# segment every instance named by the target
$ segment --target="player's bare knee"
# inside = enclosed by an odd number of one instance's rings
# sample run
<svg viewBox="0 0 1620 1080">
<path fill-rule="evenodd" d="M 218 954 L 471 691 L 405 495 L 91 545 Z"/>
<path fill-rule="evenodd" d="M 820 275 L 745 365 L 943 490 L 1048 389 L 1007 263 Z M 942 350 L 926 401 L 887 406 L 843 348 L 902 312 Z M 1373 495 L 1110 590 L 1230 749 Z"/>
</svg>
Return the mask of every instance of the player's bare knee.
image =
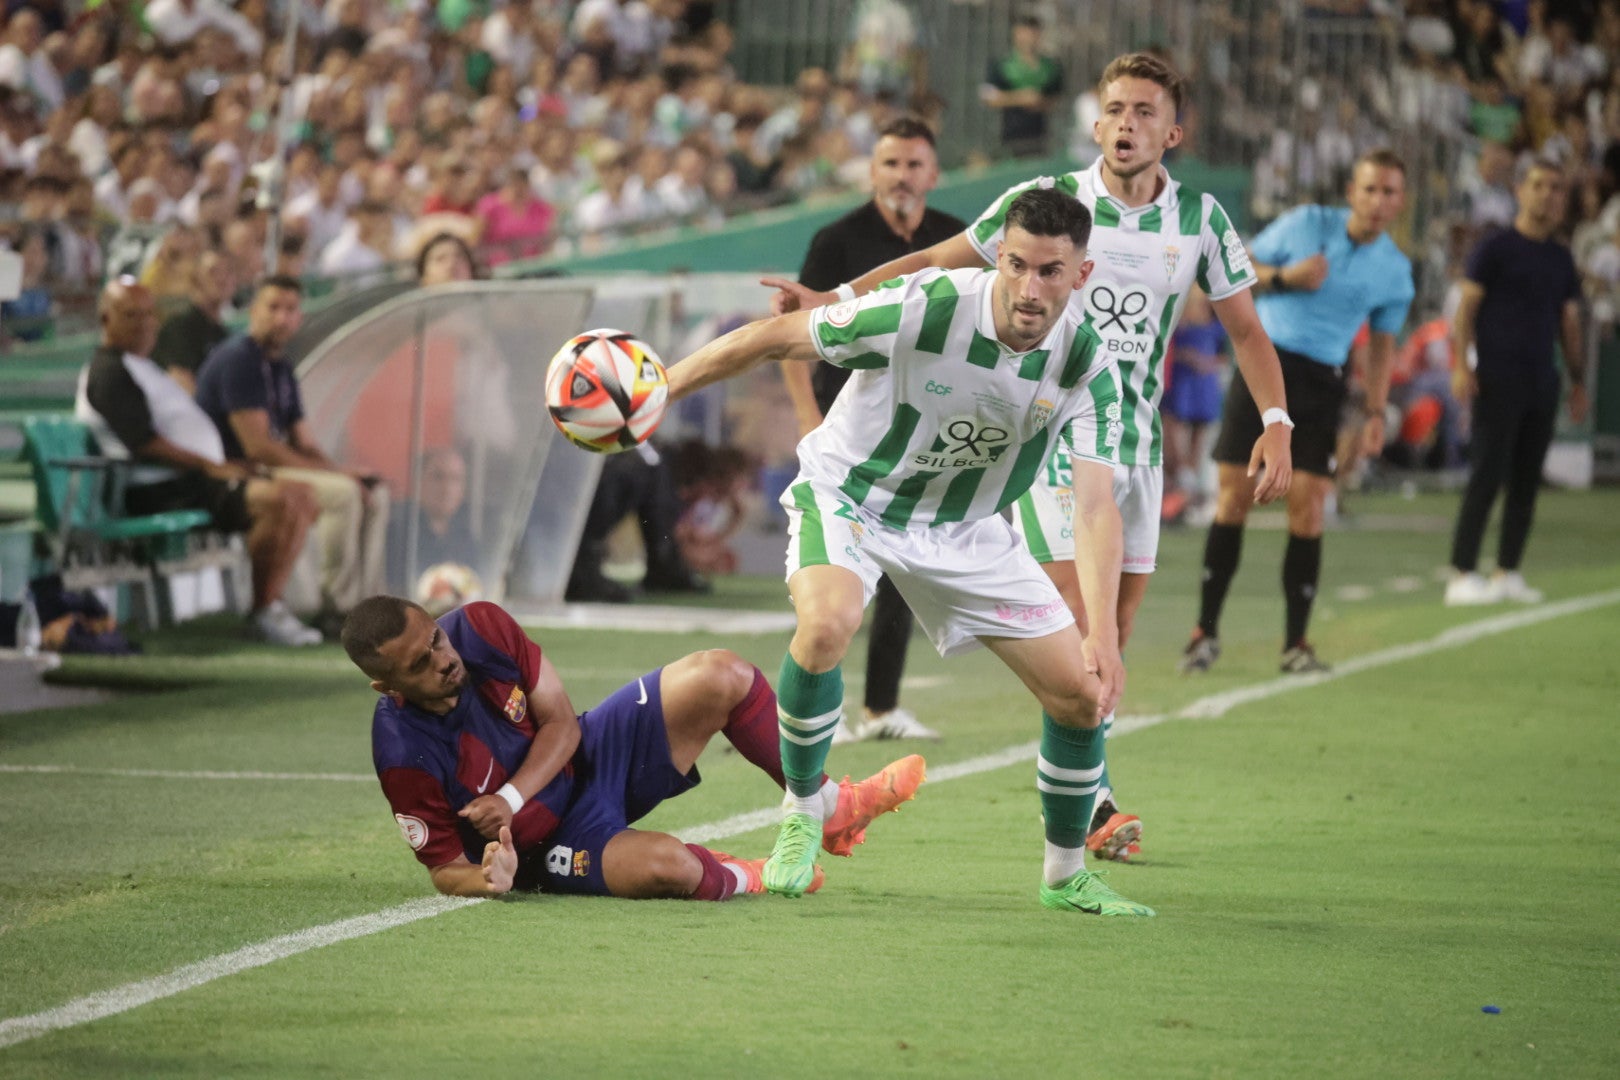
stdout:
<svg viewBox="0 0 1620 1080">
<path fill-rule="evenodd" d="M 753 687 L 756 668 L 737 654 L 727 649 L 711 649 L 692 654 L 680 660 L 682 678 L 692 679 L 705 688 L 706 695 L 723 707 L 720 711 L 722 717 L 743 700 Z"/>
<path fill-rule="evenodd" d="M 791 651 L 796 660 L 808 670 L 819 671 L 829 670 L 841 661 L 860 625 L 862 611 L 857 607 L 852 614 L 838 609 L 824 609 L 809 615 L 801 612 L 800 620 L 794 634 Z"/>
<path fill-rule="evenodd" d="M 1081 728 L 1095 728 L 1100 721 L 1096 697 L 1080 684 L 1075 684 L 1045 689 L 1036 695 L 1044 711 L 1062 726 Z"/>
</svg>

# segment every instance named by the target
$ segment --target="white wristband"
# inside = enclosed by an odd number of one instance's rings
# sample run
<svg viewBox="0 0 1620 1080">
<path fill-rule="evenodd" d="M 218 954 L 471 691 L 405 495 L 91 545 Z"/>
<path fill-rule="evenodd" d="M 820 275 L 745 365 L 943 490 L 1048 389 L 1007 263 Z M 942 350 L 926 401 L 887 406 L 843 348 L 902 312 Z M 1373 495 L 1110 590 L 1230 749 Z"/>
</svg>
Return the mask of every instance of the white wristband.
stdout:
<svg viewBox="0 0 1620 1080">
<path fill-rule="evenodd" d="M 1263 427 L 1267 427 L 1280 423 L 1291 429 L 1296 426 L 1284 408 L 1272 407 L 1264 411 L 1261 415 Z"/>
<path fill-rule="evenodd" d="M 844 302 L 850 301 L 856 299 L 856 293 L 854 287 L 847 283 L 837 285 L 833 291 L 839 301 Z"/>
<path fill-rule="evenodd" d="M 506 801 L 515 816 L 520 810 L 525 801 L 522 795 L 509 783 L 506 783 L 494 793 Z"/>
</svg>

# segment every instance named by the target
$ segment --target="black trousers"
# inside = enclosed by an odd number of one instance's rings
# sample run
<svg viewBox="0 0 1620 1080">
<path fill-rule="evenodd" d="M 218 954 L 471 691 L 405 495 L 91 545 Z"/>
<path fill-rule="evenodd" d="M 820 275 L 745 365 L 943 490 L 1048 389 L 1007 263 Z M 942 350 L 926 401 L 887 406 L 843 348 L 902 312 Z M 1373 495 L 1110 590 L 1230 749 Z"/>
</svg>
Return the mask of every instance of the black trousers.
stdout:
<svg viewBox="0 0 1620 1080">
<path fill-rule="evenodd" d="M 1519 567 L 1530 530 L 1543 466 L 1553 437 L 1558 401 L 1557 393 L 1516 384 L 1493 384 L 1482 381 L 1474 405 L 1470 453 L 1471 469 L 1457 518 L 1451 564 L 1462 571 L 1475 571 L 1486 525 L 1498 492 L 1506 488 L 1497 562 L 1500 569 L 1511 571 Z"/>
</svg>

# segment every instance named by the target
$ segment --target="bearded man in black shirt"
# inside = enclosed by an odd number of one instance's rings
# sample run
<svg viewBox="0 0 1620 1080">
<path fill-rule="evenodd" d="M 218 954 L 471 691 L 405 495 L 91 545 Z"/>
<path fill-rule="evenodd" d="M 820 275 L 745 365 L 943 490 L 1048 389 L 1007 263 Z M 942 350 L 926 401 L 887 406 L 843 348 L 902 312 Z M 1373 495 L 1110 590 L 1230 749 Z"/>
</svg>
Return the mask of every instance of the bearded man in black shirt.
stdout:
<svg viewBox="0 0 1620 1080">
<path fill-rule="evenodd" d="M 900 256 L 925 249 L 963 232 L 967 225 L 957 217 L 926 207 L 926 198 L 939 179 L 934 133 L 920 120 L 904 116 L 883 127 L 871 158 L 872 199 L 819 231 L 812 240 L 798 279 L 803 285 L 821 291 L 832 290 Z M 841 726 L 834 743 L 874 738 L 938 738 L 938 734 L 920 723 L 909 711 L 898 707 L 899 688 L 914 620 L 910 609 L 886 575 L 877 585 L 868 640 L 863 722 L 851 732 Z M 794 407 L 802 437 L 820 424 L 851 372 L 830 364 L 782 363 L 781 370 Z"/>
</svg>

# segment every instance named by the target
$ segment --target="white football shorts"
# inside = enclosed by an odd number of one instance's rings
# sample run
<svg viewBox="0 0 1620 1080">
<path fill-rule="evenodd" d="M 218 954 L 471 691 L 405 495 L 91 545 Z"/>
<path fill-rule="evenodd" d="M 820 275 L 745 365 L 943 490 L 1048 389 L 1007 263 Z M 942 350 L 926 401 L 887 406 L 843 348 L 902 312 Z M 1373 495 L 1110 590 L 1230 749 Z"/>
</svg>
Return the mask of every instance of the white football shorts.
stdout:
<svg viewBox="0 0 1620 1080">
<path fill-rule="evenodd" d="M 1164 471 L 1160 465 L 1114 465 L 1113 494 L 1121 514 L 1123 529 L 1123 573 L 1154 573 L 1160 530 Z M 1072 488 L 1047 485 L 1044 471 L 1032 486 L 1012 507 L 1013 525 L 1039 564 L 1073 559 L 1075 553 Z"/>
<path fill-rule="evenodd" d="M 806 566 L 835 565 L 850 570 L 863 581 L 863 603 L 870 603 L 880 576 L 888 574 L 943 658 L 979 648 L 979 637 L 1038 638 L 1057 632 L 1075 621 L 1060 594 L 1006 520 L 1000 517 L 908 529 L 894 529 L 854 504 L 836 488 L 800 478 L 780 498 L 789 518 L 789 543 L 786 562 L 787 579 Z"/>
</svg>

